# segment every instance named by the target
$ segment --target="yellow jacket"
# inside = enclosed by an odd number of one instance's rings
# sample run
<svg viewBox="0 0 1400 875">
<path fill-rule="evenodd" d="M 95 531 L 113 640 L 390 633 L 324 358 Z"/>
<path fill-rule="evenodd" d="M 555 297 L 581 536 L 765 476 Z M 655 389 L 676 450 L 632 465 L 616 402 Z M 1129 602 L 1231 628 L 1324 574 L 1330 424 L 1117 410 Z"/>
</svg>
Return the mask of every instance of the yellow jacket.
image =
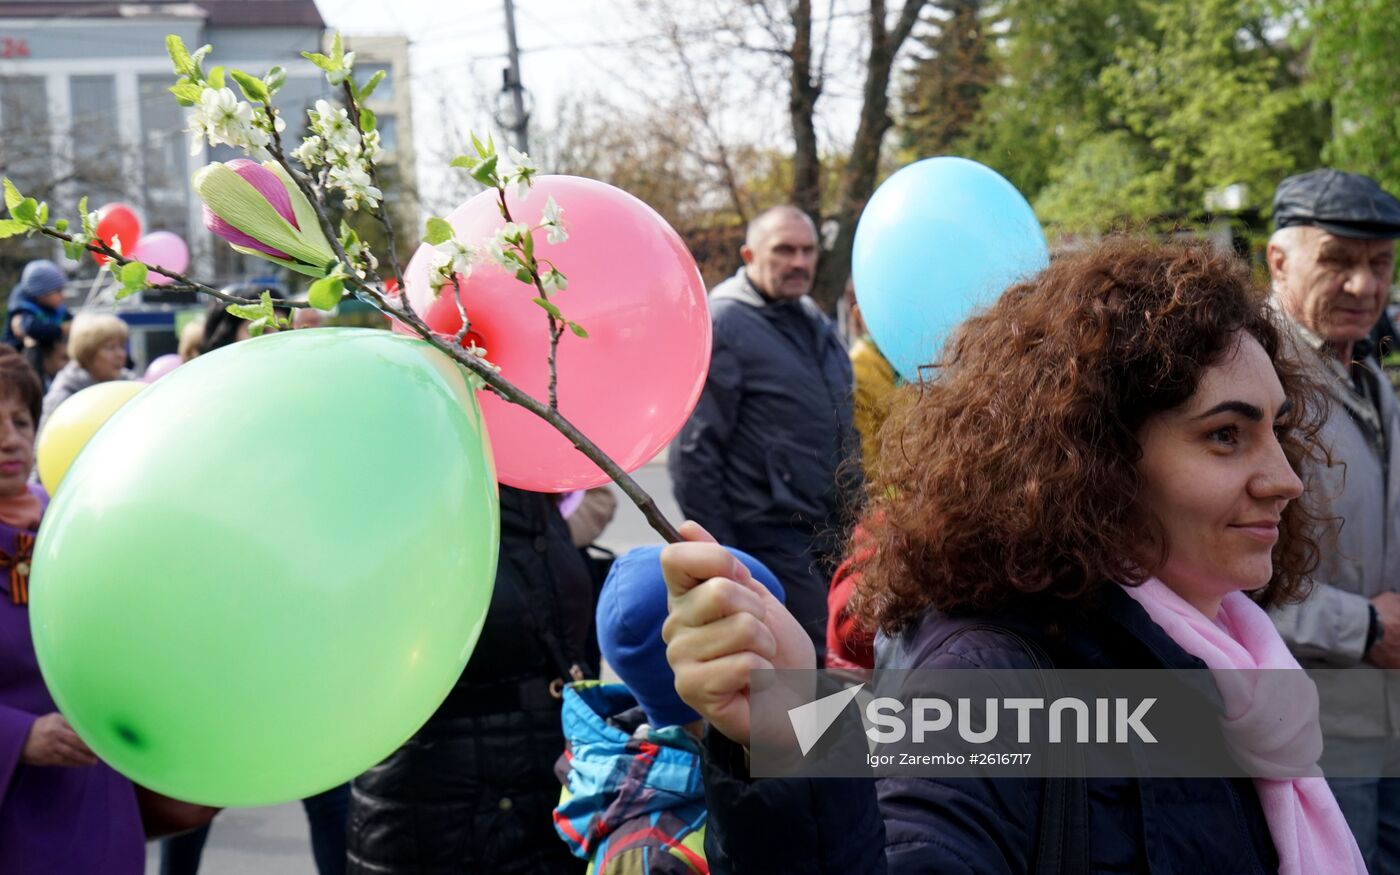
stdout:
<svg viewBox="0 0 1400 875">
<path fill-rule="evenodd" d="M 863 337 L 855 342 L 849 351 L 854 377 L 854 422 L 861 440 L 865 470 L 867 474 L 872 470 L 878 444 L 877 435 L 886 418 L 893 393 L 899 382 L 893 366 L 885 359 L 871 339 Z"/>
</svg>

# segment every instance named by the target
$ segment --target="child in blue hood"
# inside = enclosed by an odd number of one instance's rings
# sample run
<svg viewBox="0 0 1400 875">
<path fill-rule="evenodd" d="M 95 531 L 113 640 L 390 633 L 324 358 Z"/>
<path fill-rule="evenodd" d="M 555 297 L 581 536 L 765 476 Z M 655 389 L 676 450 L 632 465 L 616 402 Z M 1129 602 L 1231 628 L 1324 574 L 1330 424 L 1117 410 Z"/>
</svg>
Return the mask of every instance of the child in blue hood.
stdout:
<svg viewBox="0 0 1400 875">
<path fill-rule="evenodd" d="M 27 338 L 31 345 L 52 345 L 65 337 L 66 331 L 65 323 L 72 318 L 62 303 L 66 277 L 60 268 L 52 261 L 40 259 L 28 263 L 22 271 L 21 278 L 9 298 L 3 341 L 21 352 Z"/>
<path fill-rule="evenodd" d="M 565 687 L 562 718 L 567 747 L 556 768 L 564 788 L 554 815 L 556 829 L 577 856 L 589 860 L 588 875 L 708 875 L 703 846 L 706 817 L 698 740 L 702 725 L 699 715 L 679 699 L 660 632 L 667 613 L 667 595 L 660 564 L 661 547 L 642 547 L 618 557 L 606 578 L 596 612 L 596 626 L 602 656 L 624 683 L 580 682 Z M 738 550 L 731 550 L 780 601 L 785 595 L 777 579 L 761 562 Z"/>
</svg>

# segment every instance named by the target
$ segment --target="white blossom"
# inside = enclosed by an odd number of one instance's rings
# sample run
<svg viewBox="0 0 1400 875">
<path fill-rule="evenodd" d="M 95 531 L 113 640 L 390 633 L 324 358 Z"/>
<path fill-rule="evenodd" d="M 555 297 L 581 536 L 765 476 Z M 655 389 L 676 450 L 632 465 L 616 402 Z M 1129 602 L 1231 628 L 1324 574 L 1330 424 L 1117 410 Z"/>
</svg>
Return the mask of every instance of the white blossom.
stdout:
<svg viewBox="0 0 1400 875">
<path fill-rule="evenodd" d="M 550 195 L 544 208 L 542 218 L 542 226 L 548 229 L 548 242 L 554 245 L 561 244 L 567 241 L 568 237 L 567 231 L 562 221 L 563 208 L 559 207 L 554 198 Z"/>
<path fill-rule="evenodd" d="M 484 247 L 487 257 L 510 273 L 516 273 L 522 266 L 513 250 L 508 250 L 501 239 L 498 231 L 497 236 L 485 242 Z"/>
<path fill-rule="evenodd" d="M 263 151 L 270 141 L 269 133 L 255 124 L 253 107 L 245 101 L 239 101 L 231 89 L 204 88 L 187 129 L 192 136 L 191 155 L 198 155 L 206 138 L 210 146 L 224 144 L 256 153 Z"/>
<path fill-rule="evenodd" d="M 291 155 L 307 168 L 322 165 L 325 160 L 323 140 L 318 136 L 313 135 L 306 138 L 301 145 Z"/>
<path fill-rule="evenodd" d="M 363 133 L 361 141 L 361 156 L 371 164 L 377 165 L 382 161 L 384 153 L 381 147 L 380 133 L 376 130 Z"/>
<path fill-rule="evenodd" d="M 360 147 L 360 137 L 345 108 L 334 106 L 322 98 L 316 102 L 312 127 L 314 131 L 322 137 L 327 153 L 355 153 Z"/>
<path fill-rule="evenodd" d="M 513 147 L 507 145 L 507 154 L 514 168 L 508 175 L 508 179 L 515 181 L 517 186 L 516 194 L 519 199 L 525 199 L 532 185 L 532 178 L 537 172 L 537 168 L 528 154 L 521 152 Z"/>
<path fill-rule="evenodd" d="M 435 245 L 431 263 L 434 269 L 441 270 L 451 275 L 458 275 L 465 276 L 469 275 L 473 267 L 479 260 L 477 253 L 469 246 L 460 242 L 454 238 L 450 238 L 442 243 Z"/>
<path fill-rule="evenodd" d="M 568 282 L 565 276 L 556 269 L 552 268 L 540 276 L 541 285 L 545 291 L 563 291 L 567 289 Z"/>
<path fill-rule="evenodd" d="M 349 166 L 331 168 L 329 175 L 329 186 L 345 193 L 345 204 L 348 209 L 354 210 L 363 205 L 373 209 L 383 197 L 381 190 L 373 186 L 368 172 L 357 162 Z"/>
</svg>

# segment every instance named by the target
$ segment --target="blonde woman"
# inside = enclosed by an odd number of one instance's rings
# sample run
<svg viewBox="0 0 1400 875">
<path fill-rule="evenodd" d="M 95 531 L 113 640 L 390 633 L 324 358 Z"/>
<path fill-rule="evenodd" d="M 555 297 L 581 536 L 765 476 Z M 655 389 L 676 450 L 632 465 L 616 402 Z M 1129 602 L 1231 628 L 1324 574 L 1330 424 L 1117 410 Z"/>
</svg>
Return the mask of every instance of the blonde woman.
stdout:
<svg viewBox="0 0 1400 875">
<path fill-rule="evenodd" d="M 83 313 L 75 316 L 68 340 L 68 353 L 71 359 L 57 374 L 43 400 L 42 416 L 39 425 L 40 430 L 54 410 L 76 392 L 98 383 L 121 379 L 134 379 L 135 375 L 126 369 L 129 330 L 125 323 L 115 315 Z"/>
</svg>

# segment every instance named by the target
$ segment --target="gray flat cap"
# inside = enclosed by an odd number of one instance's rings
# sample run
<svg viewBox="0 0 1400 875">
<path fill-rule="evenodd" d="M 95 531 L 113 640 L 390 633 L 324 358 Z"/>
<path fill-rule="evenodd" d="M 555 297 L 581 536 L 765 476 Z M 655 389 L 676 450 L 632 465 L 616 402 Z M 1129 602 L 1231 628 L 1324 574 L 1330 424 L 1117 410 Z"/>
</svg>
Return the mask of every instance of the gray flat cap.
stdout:
<svg viewBox="0 0 1400 875">
<path fill-rule="evenodd" d="M 1367 176 L 1330 169 L 1320 169 L 1286 178 L 1277 187 L 1273 203 L 1273 218 L 1277 228 L 1301 225 L 1313 225 L 1338 236 L 1361 239 L 1400 239 L 1400 202 Z"/>
</svg>

